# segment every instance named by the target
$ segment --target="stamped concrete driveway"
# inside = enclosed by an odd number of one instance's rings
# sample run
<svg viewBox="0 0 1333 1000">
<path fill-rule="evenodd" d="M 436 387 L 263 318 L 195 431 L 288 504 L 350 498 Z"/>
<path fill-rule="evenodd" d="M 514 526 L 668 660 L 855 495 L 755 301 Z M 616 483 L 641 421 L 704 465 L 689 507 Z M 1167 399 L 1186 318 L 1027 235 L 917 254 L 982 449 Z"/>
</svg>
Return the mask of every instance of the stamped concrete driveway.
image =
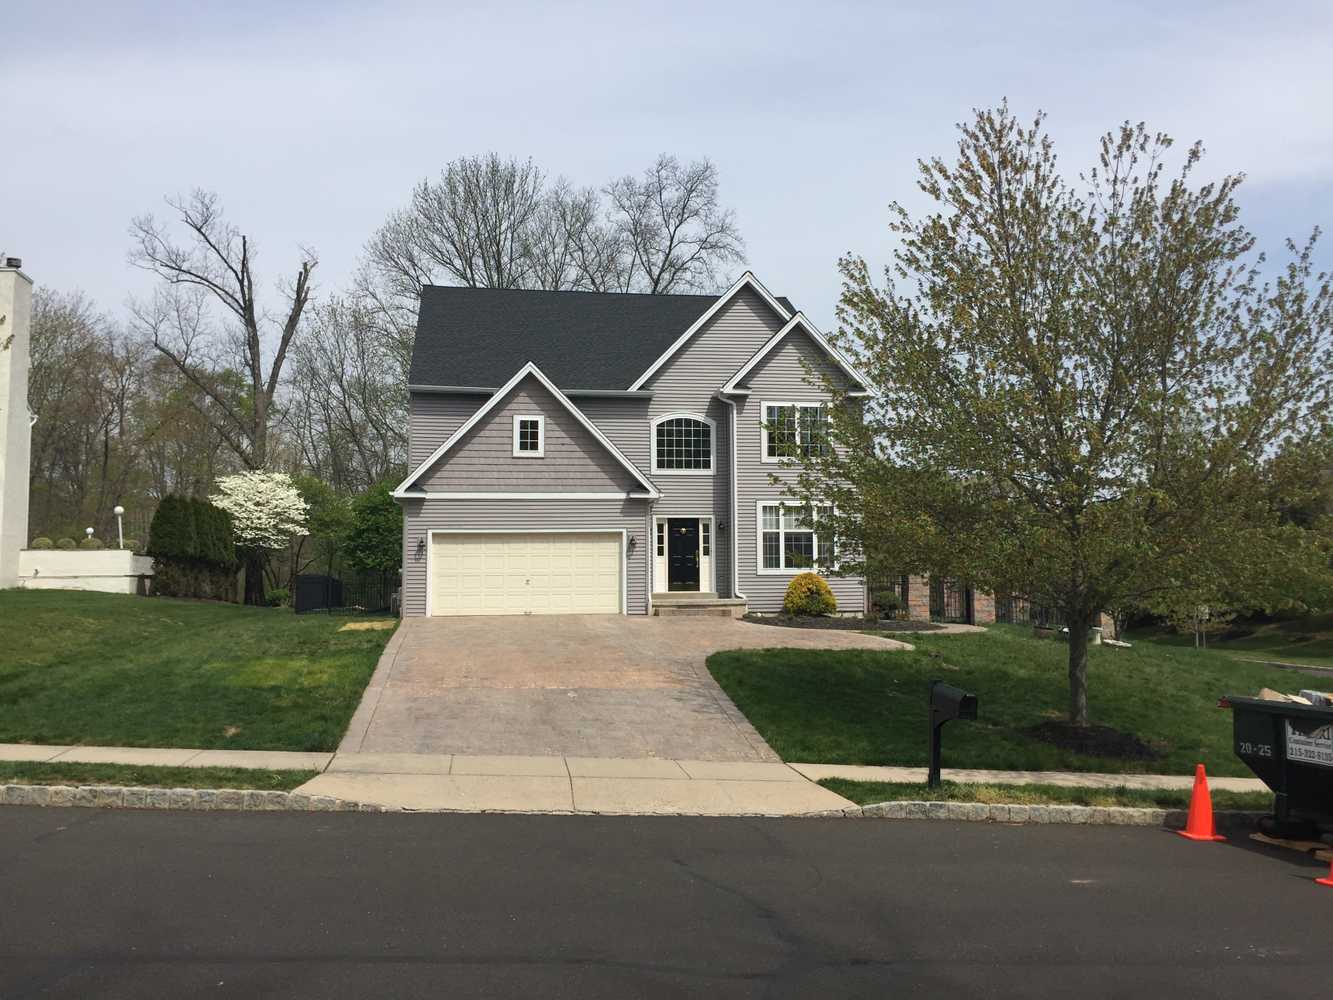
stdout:
<svg viewBox="0 0 1333 1000">
<path fill-rule="evenodd" d="M 449 753 L 475 755 L 558 755 L 588 757 L 652 757 L 737 761 L 775 761 L 779 759 L 721 690 L 706 669 L 705 658 L 715 651 L 744 648 L 904 648 L 904 644 L 854 633 L 790 629 L 709 617 L 535 616 L 529 617 L 406 618 L 387 647 L 339 752 Z"/>
</svg>

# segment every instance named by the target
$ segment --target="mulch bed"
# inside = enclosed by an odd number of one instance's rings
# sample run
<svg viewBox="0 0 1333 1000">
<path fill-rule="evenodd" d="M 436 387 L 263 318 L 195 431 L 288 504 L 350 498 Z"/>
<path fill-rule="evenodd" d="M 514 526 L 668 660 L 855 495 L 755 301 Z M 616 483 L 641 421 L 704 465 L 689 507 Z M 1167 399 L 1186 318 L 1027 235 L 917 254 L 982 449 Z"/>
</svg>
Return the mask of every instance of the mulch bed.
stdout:
<svg viewBox="0 0 1333 1000">
<path fill-rule="evenodd" d="M 895 620 L 868 619 L 851 617 L 799 616 L 766 616 L 747 614 L 743 620 L 753 623 L 790 628 L 888 632 L 925 632 L 939 630 L 943 627 L 933 623 Z"/>
<path fill-rule="evenodd" d="M 1027 730 L 1028 734 L 1034 738 L 1068 751 L 1094 756 L 1131 760 L 1153 760 L 1162 756 L 1158 751 L 1135 736 L 1104 725 L 1074 726 L 1067 722 L 1053 720 L 1042 723 Z"/>
</svg>

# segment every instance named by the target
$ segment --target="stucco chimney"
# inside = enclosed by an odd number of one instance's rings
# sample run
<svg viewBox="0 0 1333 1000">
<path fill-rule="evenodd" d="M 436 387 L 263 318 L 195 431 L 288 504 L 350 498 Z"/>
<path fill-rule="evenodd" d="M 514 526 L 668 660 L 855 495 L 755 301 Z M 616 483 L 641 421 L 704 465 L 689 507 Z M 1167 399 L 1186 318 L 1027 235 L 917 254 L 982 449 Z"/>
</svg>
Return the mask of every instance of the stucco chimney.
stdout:
<svg viewBox="0 0 1333 1000">
<path fill-rule="evenodd" d="M 0 256 L 0 588 L 15 586 L 17 582 L 19 550 L 27 545 L 31 427 L 27 389 L 30 353 L 31 281 L 19 268 L 21 260 Z"/>
</svg>

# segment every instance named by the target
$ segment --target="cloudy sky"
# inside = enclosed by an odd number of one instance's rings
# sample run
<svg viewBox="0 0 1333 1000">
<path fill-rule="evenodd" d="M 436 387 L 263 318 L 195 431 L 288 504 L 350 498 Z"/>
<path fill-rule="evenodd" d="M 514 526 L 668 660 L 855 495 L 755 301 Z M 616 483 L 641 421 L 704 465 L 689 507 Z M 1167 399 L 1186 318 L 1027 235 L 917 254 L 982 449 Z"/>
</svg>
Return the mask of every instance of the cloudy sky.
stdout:
<svg viewBox="0 0 1333 1000">
<path fill-rule="evenodd" d="M 830 324 L 839 289 L 835 260 L 850 249 L 882 262 L 889 248 L 884 207 L 894 199 L 916 206 L 915 159 L 952 150 L 955 121 L 1006 96 L 1023 117 L 1043 108 L 1069 169 L 1091 162 L 1096 135 L 1124 119 L 1143 120 L 1181 140 L 1204 139 L 1207 174 L 1245 171 L 1244 218 L 1268 247 L 1333 220 L 1333 4 L 1296 0 L 1274 6 L 1218 0 L 1127 3 L 780 2 L 742 3 L 366 3 L 229 0 L 223 3 L 44 2 L 6 5 L 0 71 L 6 126 L 0 142 L 0 251 L 20 256 L 38 284 L 85 291 L 114 316 L 148 280 L 125 263 L 130 218 L 161 206 L 163 195 L 202 186 L 219 192 L 231 218 L 258 242 L 266 282 L 293 267 L 298 244 L 318 250 L 320 287 L 334 291 L 347 279 L 369 234 L 421 179 L 457 156 L 493 150 L 528 158 L 582 186 L 643 169 L 661 150 L 718 163 L 724 201 L 738 212 L 752 269 L 776 292 L 791 295 L 819 324 Z M 1320 255 L 1333 265 L 1333 242 Z"/>
</svg>

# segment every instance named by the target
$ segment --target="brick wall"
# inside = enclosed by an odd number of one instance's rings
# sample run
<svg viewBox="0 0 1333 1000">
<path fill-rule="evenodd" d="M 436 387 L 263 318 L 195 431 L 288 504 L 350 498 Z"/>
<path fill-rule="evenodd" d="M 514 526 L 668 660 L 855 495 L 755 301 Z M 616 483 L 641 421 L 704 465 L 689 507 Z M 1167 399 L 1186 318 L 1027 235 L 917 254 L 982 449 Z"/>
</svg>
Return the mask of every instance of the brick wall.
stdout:
<svg viewBox="0 0 1333 1000">
<path fill-rule="evenodd" d="M 908 601 L 909 619 L 916 621 L 928 621 L 930 616 L 930 591 L 929 578 L 922 576 L 910 576 L 908 583 Z"/>
<path fill-rule="evenodd" d="M 973 607 L 974 623 L 978 625 L 993 624 L 996 619 L 996 609 L 994 594 L 974 591 L 973 598 Z"/>
</svg>

